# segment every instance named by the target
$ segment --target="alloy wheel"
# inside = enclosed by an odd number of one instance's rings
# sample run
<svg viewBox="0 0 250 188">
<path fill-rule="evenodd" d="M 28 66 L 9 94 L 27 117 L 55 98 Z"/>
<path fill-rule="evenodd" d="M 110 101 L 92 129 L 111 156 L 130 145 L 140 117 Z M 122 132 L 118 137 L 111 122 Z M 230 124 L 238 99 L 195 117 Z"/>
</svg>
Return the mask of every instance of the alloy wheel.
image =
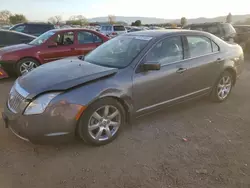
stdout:
<svg viewBox="0 0 250 188">
<path fill-rule="evenodd" d="M 218 86 L 217 87 L 217 94 L 220 100 L 224 100 L 229 94 L 231 90 L 232 85 L 232 81 L 230 76 L 228 75 L 224 75 L 226 76 L 223 76 L 219 82 Z"/>
<path fill-rule="evenodd" d="M 95 111 L 91 116 L 89 120 L 88 127 L 88 131 L 90 135 L 94 140 L 99 141 L 105 141 L 110 139 L 115 135 L 119 128 L 121 124 L 121 114 L 119 110 L 115 107 L 110 105 L 105 105 Z"/>
<path fill-rule="evenodd" d="M 30 61 L 26 62 L 25 62 L 21 64 L 20 69 L 20 73 L 23 75 L 29 72 L 37 67 L 37 66 L 34 62 Z"/>
</svg>

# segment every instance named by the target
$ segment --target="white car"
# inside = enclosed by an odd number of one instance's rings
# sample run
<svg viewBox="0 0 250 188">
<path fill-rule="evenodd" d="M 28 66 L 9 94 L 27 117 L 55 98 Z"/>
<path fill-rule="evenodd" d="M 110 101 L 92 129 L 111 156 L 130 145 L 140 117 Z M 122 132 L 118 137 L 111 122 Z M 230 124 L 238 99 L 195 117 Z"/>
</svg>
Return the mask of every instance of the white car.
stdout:
<svg viewBox="0 0 250 188">
<path fill-rule="evenodd" d="M 103 34 L 107 36 L 111 37 L 111 38 L 121 34 L 127 33 L 127 32 L 126 28 L 122 25 L 103 25 L 102 27 L 101 25 L 100 32 Z"/>
</svg>

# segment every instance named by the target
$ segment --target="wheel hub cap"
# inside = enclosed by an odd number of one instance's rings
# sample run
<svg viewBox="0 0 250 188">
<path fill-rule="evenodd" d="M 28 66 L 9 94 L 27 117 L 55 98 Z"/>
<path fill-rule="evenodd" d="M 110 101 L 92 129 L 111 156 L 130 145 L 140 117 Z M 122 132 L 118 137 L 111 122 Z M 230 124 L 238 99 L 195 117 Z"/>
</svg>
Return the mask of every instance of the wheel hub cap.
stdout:
<svg viewBox="0 0 250 188">
<path fill-rule="evenodd" d="M 232 85 L 231 78 L 230 76 L 225 76 L 221 78 L 221 81 L 220 79 L 217 89 L 218 87 L 217 93 L 218 97 L 222 100 L 226 98 L 229 94 L 231 90 Z"/>
<path fill-rule="evenodd" d="M 121 115 L 119 111 L 116 107 L 107 105 L 100 108 L 93 113 L 89 120 L 88 129 L 90 136 L 94 139 L 98 141 L 104 141 L 109 139 L 113 137 L 118 130 L 120 126 L 121 122 Z"/>
</svg>

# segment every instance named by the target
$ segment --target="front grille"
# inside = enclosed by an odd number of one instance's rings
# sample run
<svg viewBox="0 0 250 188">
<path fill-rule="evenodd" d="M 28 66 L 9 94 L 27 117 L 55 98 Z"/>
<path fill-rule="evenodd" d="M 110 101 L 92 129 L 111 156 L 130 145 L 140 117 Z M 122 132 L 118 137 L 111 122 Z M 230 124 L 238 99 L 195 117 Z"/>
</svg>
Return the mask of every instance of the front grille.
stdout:
<svg viewBox="0 0 250 188">
<path fill-rule="evenodd" d="M 14 113 L 19 113 L 23 111 L 24 109 L 28 104 L 28 103 L 24 97 L 17 92 L 15 88 L 12 88 L 12 89 L 9 95 L 8 102 L 8 106 L 10 110 Z"/>
</svg>

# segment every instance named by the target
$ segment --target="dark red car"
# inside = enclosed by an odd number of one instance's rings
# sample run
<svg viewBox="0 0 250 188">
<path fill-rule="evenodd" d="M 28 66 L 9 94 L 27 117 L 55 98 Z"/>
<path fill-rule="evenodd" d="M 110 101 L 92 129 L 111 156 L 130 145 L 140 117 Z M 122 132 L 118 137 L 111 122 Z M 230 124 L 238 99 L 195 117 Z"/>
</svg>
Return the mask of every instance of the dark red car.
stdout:
<svg viewBox="0 0 250 188">
<path fill-rule="evenodd" d="M 48 62 L 53 61 L 67 57 L 71 56 L 75 56 L 84 55 L 91 51 L 109 39 L 109 38 L 97 32 L 92 30 L 82 29 L 75 29 L 59 29 L 51 30 L 43 34 L 34 40 L 27 44 L 14 45 L 3 48 L 0 49 L 0 64 L 2 68 L 9 74 L 13 73 L 20 76 L 30 71 L 40 65 Z"/>
</svg>

